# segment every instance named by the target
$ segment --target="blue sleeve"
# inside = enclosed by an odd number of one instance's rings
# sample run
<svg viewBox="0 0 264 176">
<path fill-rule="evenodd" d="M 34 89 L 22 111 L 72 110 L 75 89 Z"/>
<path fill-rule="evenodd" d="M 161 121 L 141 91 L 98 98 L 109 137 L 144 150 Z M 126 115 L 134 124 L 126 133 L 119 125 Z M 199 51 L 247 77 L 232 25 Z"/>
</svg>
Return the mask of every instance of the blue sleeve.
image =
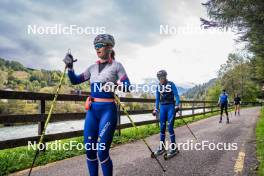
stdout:
<svg viewBox="0 0 264 176">
<path fill-rule="evenodd" d="M 90 78 L 90 74 L 89 74 L 88 70 L 83 73 L 79 75 L 76 75 L 74 71 L 75 70 L 68 70 L 68 75 L 70 80 L 73 85 L 79 84 L 83 82 L 84 82 Z"/>
<path fill-rule="evenodd" d="M 155 107 L 155 109 L 159 109 L 160 97 L 159 87 L 157 85 L 156 94 Z"/>
<path fill-rule="evenodd" d="M 128 92 L 129 92 L 129 88 L 131 84 L 130 85 L 130 81 L 122 64 L 120 62 L 117 69 L 118 82 L 122 83 L 123 87 L 123 90 L 121 91 Z"/>
<path fill-rule="evenodd" d="M 176 85 L 172 82 L 171 81 L 172 90 L 176 100 L 176 105 L 177 107 L 180 103 L 180 99 Z"/>
<path fill-rule="evenodd" d="M 120 80 L 123 85 L 123 91 L 125 92 L 129 92 L 129 89 L 130 85 L 131 85 L 128 77 L 124 78 L 126 79 Z"/>
</svg>

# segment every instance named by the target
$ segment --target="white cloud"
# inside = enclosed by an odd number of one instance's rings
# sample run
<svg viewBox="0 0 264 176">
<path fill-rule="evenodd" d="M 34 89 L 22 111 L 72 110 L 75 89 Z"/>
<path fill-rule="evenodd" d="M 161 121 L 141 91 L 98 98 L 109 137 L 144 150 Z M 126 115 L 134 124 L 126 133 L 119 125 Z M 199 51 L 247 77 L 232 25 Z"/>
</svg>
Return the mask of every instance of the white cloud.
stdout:
<svg viewBox="0 0 264 176">
<path fill-rule="evenodd" d="M 215 77 L 219 66 L 225 62 L 228 54 L 236 49 L 233 39 L 235 38 L 234 34 L 227 32 L 210 33 L 201 30 L 199 18 L 206 16 L 206 12 L 201 5 L 199 1 L 193 0 L 173 0 L 165 1 L 153 0 L 131 1 L 127 0 L 121 1 L 106 1 L 100 0 L 95 2 L 84 0 L 72 3 L 71 1 L 43 1 L 39 2 L 35 1 L 28 1 L 26 2 L 17 0 L 12 2 L 4 1 L 0 1 L 0 13 L 1 17 L 0 40 L 1 44 L 0 49 L 0 57 L 17 60 L 29 67 L 48 69 L 63 69 L 63 65 L 62 60 L 68 48 L 71 48 L 73 56 L 78 59 L 75 68 L 77 72 L 81 72 L 97 60 L 93 45 L 93 39 L 96 35 L 84 35 L 80 36 L 76 35 L 69 36 L 65 35 L 48 35 L 44 36 L 30 35 L 26 34 L 27 24 L 37 24 L 50 26 L 56 24 L 62 24 L 67 25 L 74 24 L 82 26 L 105 26 L 107 32 L 113 34 L 116 40 L 116 45 L 115 50 L 117 54 L 117 60 L 123 63 L 132 82 L 141 82 L 144 78 L 151 77 L 155 77 L 156 73 L 159 69 L 166 69 L 169 74 L 169 79 L 184 84 L 192 82 L 197 83 L 205 82 L 209 79 Z M 178 28 L 190 26 L 196 30 L 192 33 L 185 34 L 181 33 L 167 36 L 158 34 L 160 25 L 167 25 Z"/>
<path fill-rule="evenodd" d="M 212 78 L 216 77 L 216 73 L 222 63 L 224 63 L 227 57 L 228 53 L 232 52 L 235 48 L 233 38 L 233 34 L 229 32 L 220 32 L 216 34 L 209 34 L 205 32 L 204 34 L 181 35 L 173 35 L 164 39 L 158 44 L 154 46 L 146 47 L 134 46 L 133 50 L 132 59 L 122 60 L 128 72 L 133 76 L 131 79 L 136 82 L 140 82 L 144 77 L 155 77 L 157 71 L 161 69 L 167 69 L 169 79 L 181 83 L 191 82 L 198 83 L 205 82 Z"/>
</svg>

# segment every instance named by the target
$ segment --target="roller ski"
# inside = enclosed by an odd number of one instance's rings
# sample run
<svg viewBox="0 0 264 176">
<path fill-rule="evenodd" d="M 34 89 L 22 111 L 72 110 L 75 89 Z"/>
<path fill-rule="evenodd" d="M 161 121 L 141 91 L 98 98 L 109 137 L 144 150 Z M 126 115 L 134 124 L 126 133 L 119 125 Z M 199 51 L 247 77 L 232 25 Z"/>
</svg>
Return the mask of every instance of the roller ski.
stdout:
<svg viewBox="0 0 264 176">
<path fill-rule="evenodd" d="M 163 147 L 163 149 L 158 148 L 156 151 L 151 154 L 151 158 L 153 158 L 161 155 L 165 153 L 166 151 Z"/>
<path fill-rule="evenodd" d="M 229 124 L 230 123 L 229 118 L 228 116 L 227 119 L 226 124 Z"/>
<path fill-rule="evenodd" d="M 222 117 L 220 117 L 219 123 L 222 123 Z"/>
<path fill-rule="evenodd" d="M 170 150 L 163 155 L 165 161 L 166 160 L 167 160 L 177 155 L 179 152 L 178 148 L 175 149 L 171 150 Z"/>
</svg>

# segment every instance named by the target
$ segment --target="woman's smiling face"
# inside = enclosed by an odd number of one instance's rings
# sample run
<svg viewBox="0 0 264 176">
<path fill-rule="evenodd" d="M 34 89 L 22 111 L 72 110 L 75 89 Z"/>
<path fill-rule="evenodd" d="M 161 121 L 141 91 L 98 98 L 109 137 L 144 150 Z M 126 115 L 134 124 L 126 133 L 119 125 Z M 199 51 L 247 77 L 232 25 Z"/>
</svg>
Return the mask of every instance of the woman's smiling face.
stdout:
<svg viewBox="0 0 264 176">
<path fill-rule="evenodd" d="M 110 52 L 112 47 L 110 46 L 102 46 L 104 47 L 96 48 L 96 50 L 97 56 L 101 59 L 108 59 L 109 55 L 109 53 L 112 53 Z"/>
<path fill-rule="evenodd" d="M 96 49 L 97 56 L 101 59 L 105 58 L 106 54 L 106 47 L 104 47 Z"/>
</svg>

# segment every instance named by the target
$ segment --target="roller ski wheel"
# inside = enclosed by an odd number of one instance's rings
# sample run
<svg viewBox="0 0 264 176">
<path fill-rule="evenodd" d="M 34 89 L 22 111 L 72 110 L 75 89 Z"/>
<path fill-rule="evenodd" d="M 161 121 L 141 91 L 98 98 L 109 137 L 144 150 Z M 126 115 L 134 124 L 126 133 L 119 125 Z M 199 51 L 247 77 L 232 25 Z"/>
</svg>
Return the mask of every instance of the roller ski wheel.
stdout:
<svg viewBox="0 0 264 176">
<path fill-rule="evenodd" d="M 167 160 L 175 156 L 179 153 L 179 150 L 177 149 L 173 150 L 171 150 L 167 152 L 163 155 L 164 160 Z"/>
<path fill-rule="evenodd" d="M 230 123 L 229 119 L 227 119 L 226 124 L 229 124 Z"/>
<path fill-rule="evenodd" d="M 158 148 L 155 152 L 151 153 L 151 158 L 154 158 L 161 155 L 165 153 L 165 149 L 161 150 L 159 149 Z"/>
</svg>

